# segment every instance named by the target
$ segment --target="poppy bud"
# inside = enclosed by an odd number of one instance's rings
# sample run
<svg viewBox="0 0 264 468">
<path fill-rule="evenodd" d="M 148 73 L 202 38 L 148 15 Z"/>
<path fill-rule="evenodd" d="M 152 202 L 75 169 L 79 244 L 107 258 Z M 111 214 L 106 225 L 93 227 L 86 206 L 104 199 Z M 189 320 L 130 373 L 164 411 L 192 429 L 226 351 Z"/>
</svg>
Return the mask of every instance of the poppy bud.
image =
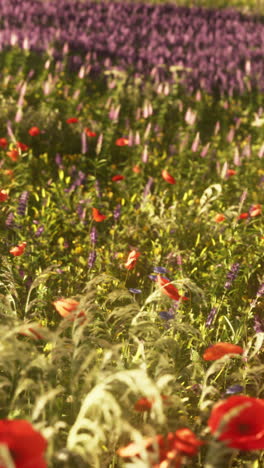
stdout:
<svg viewBox="0 0 264 468">
<path fill-rule="evenodd" d="M 118 146 L 124 146 L 128 145 L 129 140 L 125 138 L 122 137 L 118 139 L 115 142 L 115 144 Z"/>
<path fill-rule="evenodd" d="M 75 123 L 76 123 L 80 120 L 78 118 L 72 117 L 73 118 L 68 118 L 66 121 L 66 123 L 70 124 Z"/>
<path fill-rule="evenodd" d="M 176 182 L 176 181 L 173 176 L 170 175 L 167 170 L 163 170 L 162 172 L 162 176 L 164 180 L 170 184 L 175 184 Z"/>
<path fill-rule="evenodd" d="M 35 127 L 31 127 L 28 132 L 30 134 L 28 135 L 35 136 L 36 136 L 40 134 L 40 129 L 38 127 L 34 126 Z"/>
<path fill-rule="evenodd" d="M 106 220 L 106 216 L 101 213 L 100 212 L 98 209 L 94 208 L 92 208 L 92 214 L 93 220 L 97 222 L 102 222 L 105 218 Z"/>
<path fill-rule="evenodd" d="M 3 202 L 7 200 L 8 198 L 8 194 L 6 190 L 2 189 L 1 191 L 0 189 L 0 202 Z"/>
<path fill-rule="evenodd" d="M 23 242 L 17 246 L 14 247 L 9 250 L 10 253 L 14 256 L 19 256 L 23 254 L 27 244 L 26 242 Z"/>
</svg>

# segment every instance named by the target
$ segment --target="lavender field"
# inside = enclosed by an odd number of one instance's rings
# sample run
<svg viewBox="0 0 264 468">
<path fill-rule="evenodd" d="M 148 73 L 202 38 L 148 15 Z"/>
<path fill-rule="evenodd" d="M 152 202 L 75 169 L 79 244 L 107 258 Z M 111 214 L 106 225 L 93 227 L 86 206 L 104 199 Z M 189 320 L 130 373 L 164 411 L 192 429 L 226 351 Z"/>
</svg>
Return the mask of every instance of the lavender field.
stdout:
<svg viewBox="0 0 264 468">
<path fill-rule="evenodd" d="M 264 198 L 264 22 L 258 4 L 234 2 L 234 9 L 191 7 L 187 0 L 182 4 L 128 2 L 0 0 L 0 206 L 1 214 L 0 319 L 0 468 L 262 468 L 264 460 L 264 264 L 263 260 L 264 234 L 263 210 Z M 242 7 L 253 7 L 248 15 Z M 223 7 L 221 0 L 215 6 Z"/>
</svg>

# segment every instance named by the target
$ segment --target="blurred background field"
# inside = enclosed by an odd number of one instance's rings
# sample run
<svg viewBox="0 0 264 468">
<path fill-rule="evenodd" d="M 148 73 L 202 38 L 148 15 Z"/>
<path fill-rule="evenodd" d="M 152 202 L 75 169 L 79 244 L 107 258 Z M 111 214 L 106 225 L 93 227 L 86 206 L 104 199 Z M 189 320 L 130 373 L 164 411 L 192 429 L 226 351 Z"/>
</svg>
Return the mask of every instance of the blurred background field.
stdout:
<svg viewBox="0 0 264 468">
<path fill-rule="evenodd" d="M 253 13 L 264 14 L 264 4 L 263 0 L 167 0 L 169 1 L 163 0 L 123 0 L 123 2 L 130 3 L 134 3 L 159 4 L 168 4 L 180 6 L 195 7 L 218 8 L 235 8 L 246 13 L 255 12 Z M 109 4 L 119 0 L 106 0 Z M 103 0 L 94 0 L 95 2 L 99 3 Z M 39 0 L 42 1 L 50 1 L 48 0 Z M 87 0 L 79 0 L 84 2 Z"/>
<path fill-rule="evenodd" d="M 158 4 L 168 4 L 180 6 L 195 7 L 218 8 L 235 8 L 246 13 L 254 12 L 260 14 L 264 14 L 264 4 L 263 0 L 167 0 L 169 1 L 163 0 L 123 0 L 123 3 L 133 3 Z M 118 2 L 118 0 L 106 0 L 106 3 Z M 92 0 L 96 3 L 102 2 L 102 0 Z M 43 2 L 47 2 L 50 0 L 38 0 Z M 86 0 L 79 0 L 85 4 Z"/>
</svg>

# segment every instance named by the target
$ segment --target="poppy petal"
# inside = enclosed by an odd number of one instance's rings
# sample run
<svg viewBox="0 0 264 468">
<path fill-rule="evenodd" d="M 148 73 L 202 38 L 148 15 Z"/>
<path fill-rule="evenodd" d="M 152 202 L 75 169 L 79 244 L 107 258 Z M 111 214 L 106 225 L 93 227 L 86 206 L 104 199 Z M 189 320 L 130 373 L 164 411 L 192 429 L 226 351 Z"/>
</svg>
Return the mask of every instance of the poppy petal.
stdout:
<svg viewBox="0 0 264 468">
<path fill-rule="evenodd" d="M 213 345 L 206 349 L 203 355 L 203 359 L 208 360 L 206 361 L 211 361 L 219 359 L 224 356 L 230 354 L 243 354 L 244 351 L 242 347 L 229 343 L 224 342 L 220 342 Z"/>
</svg>

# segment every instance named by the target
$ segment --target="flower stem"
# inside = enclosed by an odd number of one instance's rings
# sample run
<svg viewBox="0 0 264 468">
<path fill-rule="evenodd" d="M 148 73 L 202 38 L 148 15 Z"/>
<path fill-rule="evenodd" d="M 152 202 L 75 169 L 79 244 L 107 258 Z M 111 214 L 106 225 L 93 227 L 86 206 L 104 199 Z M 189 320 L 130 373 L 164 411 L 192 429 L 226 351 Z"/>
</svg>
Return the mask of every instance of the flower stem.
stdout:
<svg viewBox="0 0 264 468">
<path fill-rule="evenodd" d="M 231 468 L 234 459 L 237 454 L 237 451 L 225 446 L 217 441 L 213 441 L 210 445 L 206 457 L 204 468 Z"/>
</svg>

